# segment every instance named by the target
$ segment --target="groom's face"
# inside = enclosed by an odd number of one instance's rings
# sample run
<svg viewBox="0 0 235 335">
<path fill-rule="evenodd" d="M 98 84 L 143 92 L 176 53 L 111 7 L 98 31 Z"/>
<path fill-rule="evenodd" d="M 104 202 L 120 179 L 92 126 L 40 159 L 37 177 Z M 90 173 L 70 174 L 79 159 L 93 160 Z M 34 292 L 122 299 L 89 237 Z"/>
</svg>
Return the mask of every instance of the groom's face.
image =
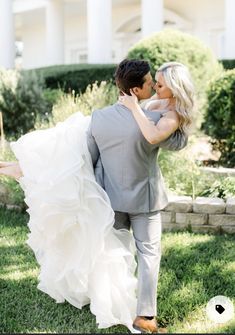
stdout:
<svg viewBox="0 0 235 335">
<path fill-rule="evenodd" d="M 152 93 L 153 83 L 153 79 L 149 71 L 144 77 L 144 83 L 142 87 L 143 88 L 137 87 L 133 88 L 133 90 L 136 95 L 138 99 L 138 100 L 147 99 L 151 97 Z"/>
</svg>

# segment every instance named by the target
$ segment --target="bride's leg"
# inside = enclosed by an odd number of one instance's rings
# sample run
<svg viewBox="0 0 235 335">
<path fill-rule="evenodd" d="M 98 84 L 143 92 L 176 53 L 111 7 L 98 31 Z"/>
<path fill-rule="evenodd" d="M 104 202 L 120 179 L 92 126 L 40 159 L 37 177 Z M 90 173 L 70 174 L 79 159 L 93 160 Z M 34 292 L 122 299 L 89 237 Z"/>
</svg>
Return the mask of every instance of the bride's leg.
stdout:
<svg viewBox="0 0 235 335">
<path fill-rule="evenodd" d="M 23 176 L 22 170 L 21 169 L 18 163 L 19 162 L 0 162 L 0 175 L 2 175 L 9 176 L 13 178 L 18 179 Z"/>
</svg>

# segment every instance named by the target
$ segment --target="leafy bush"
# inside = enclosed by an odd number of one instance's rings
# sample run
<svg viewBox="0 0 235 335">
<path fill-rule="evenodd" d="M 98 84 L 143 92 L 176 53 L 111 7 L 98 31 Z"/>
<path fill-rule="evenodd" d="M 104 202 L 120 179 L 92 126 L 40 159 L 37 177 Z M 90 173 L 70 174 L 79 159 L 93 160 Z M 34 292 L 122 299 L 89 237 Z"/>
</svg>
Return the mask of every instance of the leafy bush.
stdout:
<svg viewBox="0 0 235 335">
<path fill-rule="evenodd" d="M 40 118 L 47 119 L 49 113 L 52 107 L 52 100 L 46 96 L 43 90 L 43 80 L 41 79 L 33 72 L 28 73 L 24 72 L 11 71 L 9 75 L 7 70 L 5 76 L 1 76 L 0 91 L 0 109 L 3 113 L 4 130 L 7 136 L 11 136 L 16 137 L 33 129 L 36 118 Z"/>
<path fill-rule="evenodd" d="M 56 89 L 61 88 L 64 92 L 71 93 L 73 89 L 76 94 L 85 92 L 87 86 L 95 82 L 99 83 L 102 81 L 108 81 L 113 82 L 113 78 L 116 66 L 112 64 L 103 65 L 99 64 L 72 64 L 70 65 L 60 65 L 41 68 L 35 70 L 37 74 L 43 77 L 47 88 Z"/>
<path fill-rule="evenodd" d="M 201 128 L 210 136 L 215 139 L 212 142 L 213 147 L 221 152 L 219 163 L 228 167 L 235 167 L 235 69 L 233 70 L 228 70 L 216 78 L 211 82 L 207 92 L 208 100 L 206 111 L 205 120 Z"/>
<path fill-rule="evenodd" d="M 199 195 L 200 191 L 200 172 L 199 168 L 196 164 L 194 158 L 191 154 L 189 149 L 187 148 L 179 152 L 174 152 L 163 150 L 160 151 L 159 162 L 167 189 L 175 194 L 192 196 L 194 198 Z"/>
<path fill-rule="evenodd" d="M 46 101 L 48 108 L 49 111 L 51 111 L 53 106 L 58 100 L 62 95 L 63 93 L 63 91 L 59 89 L 55 89 L 45 88 L 43 90 L 43 95 Z"/>
<path fill-rule="evenodd" d="M 74 90 L 71 95 L 65 93 L 61 95 L 57 102 L 53 107 L 52 113 L 49 118 L 49 122 L 38 122 L 35 126 L 36 129 L 43 129 L 54 126 L 57 123 L 63 121 L 72 114 L 79 111 L 85 115 L 89 115 L 95 110 L 112 104 L 116 102 L 118 95 L 117 87 L 104 81 L 99 84 L 96 82 L 88 86 L 83 94 L 77 94 L 76 96 Z"/>
<path fill-rule="evenodd" d="M 225 199 L 230 197 L 234 197 L 235 195 L 235 177 L 225 177 L 227 178 L 220 177 L 215 180 L 210 187 L 206 188 L 202 191 L 200 195 L 202 196 L 209 197 L 217 197 Z"/>
<path fill-rule="evenodd" d="M 49 115 L 49 120 L 38 119 L 35 125 L 34 129 L 46 129 L 53 126 L 57 123 L 63 121 L 72 114 L 80 110 L 85 115 L 89 115 L 94 110 L 114 103 L 117 99 L 118 92 L 115 86 L 109 83 L 101 82 L 99 86 L 97 82 L 88 86 L 85 93 L 75 96 L 75 93 L 70 94 L 60 93 L 62 92 L 47 91 L 52 102 L 55 97 L 57 102 L 53 107 L 52 115 Z M 6 190 L 6 197 L 5 202 L 9 204 L 14 204 L 21 205 L 24 209 L 24 194 L 19 184 L 15 180 L 6 177 L 0 176 L 0 183 Z M 16 159 L 7 142 L 5 150 L 0 147 L 0 161 L 11 161 Z"/>
<path fill-rule="evenodd" d="M 164 62 L 177 61 L 186 65 L 189 69 L 195 84 L 196 89 L 199 99 L 199 109 L 201 109 L 205 102 L 205 91 L 208 81 L 218 72 L 222 71 L 222 67 L 215 58 L 210 49 L 203 44 L 200 40 L 188 34 L 173 30 L 167 30 L 166 30 L 153 34 L 141 40 L 130 49 L 128 53 L 128 58 L 138 58 L 148 60 L 152 67 L 153 74 Z M 200 120 L 198 122 L 200 126 Z"/>
<path fill-rule="evenodd" d="M 235 196 L 235 178 L 231 177 L 219 176 L 212 173 L 205 173 L 196 162 L 196 157 L 192 154 L 191 145 L 197 140 L 194 136 L 190 141 L 189 145 L 184 149 L 178 152 L 174 152 L 163 150 L 160 151 L 159 162 L 167 189 L 174 194 L 191 196 L 194 200 L 197 196 L 215 197 L 226 198 Z"/>
<path fill-rule="evenodd" d="M 15 90 L 17 85 L 18 80 L 20 75 L 20 72 L 13 70 L 5 70 L 4 68 L 0 68 L 0 93 L 2 89 L 3 84 L 4 85 L 12 88 L 12 90 Z"/>
</svg>

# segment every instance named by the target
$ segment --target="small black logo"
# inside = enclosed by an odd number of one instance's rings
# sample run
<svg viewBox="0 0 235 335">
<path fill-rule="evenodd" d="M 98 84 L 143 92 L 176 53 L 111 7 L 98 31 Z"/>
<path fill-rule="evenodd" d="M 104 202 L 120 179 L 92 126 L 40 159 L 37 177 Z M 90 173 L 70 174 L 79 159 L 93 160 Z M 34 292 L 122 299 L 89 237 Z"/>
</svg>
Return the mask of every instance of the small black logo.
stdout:
<svg viewBox="0 0 235 335">
<path fill-rule="evenodd" d="M 216 311 L 220 314 L 222 314 L 225 310 L 225 309 L 222 305 L 218 304 L 215 306 Z"/>
</svg>

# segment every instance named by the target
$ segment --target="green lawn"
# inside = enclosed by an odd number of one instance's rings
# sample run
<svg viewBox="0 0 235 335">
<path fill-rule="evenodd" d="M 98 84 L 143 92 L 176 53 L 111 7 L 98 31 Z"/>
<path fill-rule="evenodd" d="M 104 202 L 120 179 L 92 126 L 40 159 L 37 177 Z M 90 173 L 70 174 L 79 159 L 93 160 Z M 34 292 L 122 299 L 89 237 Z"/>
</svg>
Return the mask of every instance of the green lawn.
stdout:
<svg viewBox="0 0 235 335">
<path fill-rule="evenodd" d="M 205 311 L 205 307 L 209 299 L 217 295 L 224 295 L 235 301 L 235 236 L 224 235 L 218 236 L 193 234 L 188 232 L 180 233 L 164 233 L 162 240 L 163 245 L 161 266 L 158 290 L 158 313 L 161 326 L 167 326 L 169 333 L 235 333 L 235 319 L 223 325 L 215 324 L 208 320 Z M 87 306 L 81 310 L 75 308 L 67 303 L 57 304 L 48 296 L 37 289 L 37 282 L 38 268 L 33 253 L 26 244 L 28 229 L 26 223 L 28 219 L 28 215 L 0 209 L 0 249 L 1 253 L 0 262 L 0 332 L 11 333 L 15 332 L 28 333 L 38 332 L 57 333 L 128 333 L 128 329 L 123 326 L 117 326 L 104 330 L 98 329 L 94 317 Z"/>
</svg>

